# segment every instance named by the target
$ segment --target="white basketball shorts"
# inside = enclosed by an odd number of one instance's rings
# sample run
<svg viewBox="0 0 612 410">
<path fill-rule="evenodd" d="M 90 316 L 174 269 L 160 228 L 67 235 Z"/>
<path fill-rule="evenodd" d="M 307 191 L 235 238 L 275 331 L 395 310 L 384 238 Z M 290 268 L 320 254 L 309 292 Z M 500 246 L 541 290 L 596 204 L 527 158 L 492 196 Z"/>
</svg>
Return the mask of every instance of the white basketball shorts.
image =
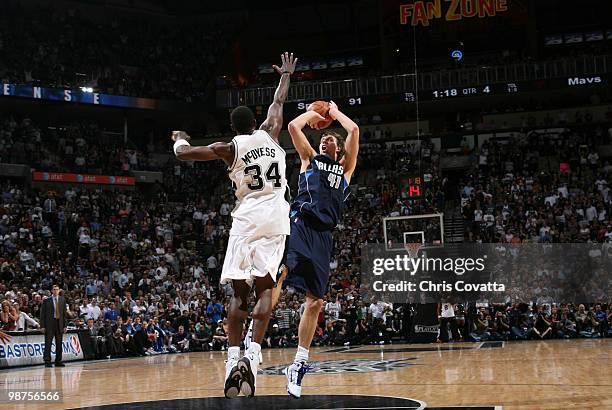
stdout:
<svg viewBox="0 0 612 410">
<path fill-rule="evenodd" d="M 259 236 L 250 236 L 230 235 L 229 239 L 221 276 L 221 285 L 234 280 L 246 280 L 251 287 L 255 277 L 264 277 L 269 274 L 275 282 L 276 280 L 277 272 L 283 257 L 287 235 Z"/>
</svg>

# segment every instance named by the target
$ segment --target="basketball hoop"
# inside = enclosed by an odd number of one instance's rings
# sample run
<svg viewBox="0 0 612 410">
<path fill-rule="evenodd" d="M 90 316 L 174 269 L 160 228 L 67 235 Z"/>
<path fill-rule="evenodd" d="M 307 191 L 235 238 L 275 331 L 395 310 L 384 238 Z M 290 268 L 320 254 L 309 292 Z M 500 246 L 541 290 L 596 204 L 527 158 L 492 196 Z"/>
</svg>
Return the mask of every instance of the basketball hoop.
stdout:
<svg viewBox="0 0 612 410">
<path fill-rule="evenodd" d="M 404 246 L 406 250 L 409 254 L 410 258 L 416 258 L 420 249 L 423 245 L 420 243 L 417 242 L 413 243 L 405 243 Z"/>
</svg>

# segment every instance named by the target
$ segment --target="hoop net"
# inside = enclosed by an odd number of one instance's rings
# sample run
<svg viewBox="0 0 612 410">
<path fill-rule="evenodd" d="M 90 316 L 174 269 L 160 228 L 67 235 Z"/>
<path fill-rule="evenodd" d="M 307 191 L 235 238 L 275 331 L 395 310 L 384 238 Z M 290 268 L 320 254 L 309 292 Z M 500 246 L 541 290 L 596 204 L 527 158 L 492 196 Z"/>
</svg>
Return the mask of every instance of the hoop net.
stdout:
<svg viewBox="0 0 612 410">
<path fill-rule="evenodd" d="M 413 242 L 415 243 L 405 243 L 404 246 L 406 250 L 409 254 L 410 258 L 416 258 L 420 249 L 422 246 L 422 244 L 417 242 Z"/>
</svg>

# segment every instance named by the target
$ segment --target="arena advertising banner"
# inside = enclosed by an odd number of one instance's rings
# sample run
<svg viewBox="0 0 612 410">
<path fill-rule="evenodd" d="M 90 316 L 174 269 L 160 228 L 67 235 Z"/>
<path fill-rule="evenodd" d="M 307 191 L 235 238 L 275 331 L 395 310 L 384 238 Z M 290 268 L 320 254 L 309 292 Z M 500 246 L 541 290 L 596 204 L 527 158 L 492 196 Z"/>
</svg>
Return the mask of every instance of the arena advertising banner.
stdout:
<svg viewBox="0 0 612 410">
<path fill-rule="evenodd" d="M 80 89 L 52 88 L 40 87 L 29 85 L 21 85 L 5 83 L 0 83 L 0 96 L 20 97 L 27 98 L 44 100 L 70 102 L 77 103 L 143 109 L 155 109 L 159 108 L 160 101 L 151 99 L 115 95 L 103 94 L 91 91 L 84 91 Z"/>
<path fill-rule="evenodd" d="M 612 292 L 612 243 L 562 243 L 490 244 L 445 244 L 436 246 L 406 243 L 405 249 L 390 249 L 381 244 L 365 245 L 362 249 L 362 282 L 360 291 L 364 300 L 376 299 L 394 303 L 437 303 L 444 302 L 530 303 L 547 304 L 564 302 L 583 303 L 595 303 L 606 299 Z"/>
<path fill-rule="evenodd" d="M 476 17 L 480 18 L 493 17 L 508 10 L 507 0 L 429 0 L 423 1 L 420 0 L 405 4 L 400 5 L 399 16 L 400 14 L 400 24 L 405 25 L 409 24 L 413 26 L 421 25 L 426 27 L 430 25 L 431 21 L 435 19 L 443 19 L 446 21 L 459 21 L 463 19 Z"/>
<path fill-rule="evenodd" d="M 39 333 L 27 333 L 23 334 L 12 334 L 11 340 L 7 343 L 0 343 L 0 368 L 41 364 L 44 363 L 43 356 L 45 343 L 43 334 Z M 68 333 L 64 335 L 62 345 L 62 361 L 67 361 L 82 360 L 84 355 L 80 339 L 78 333 Z M 53 341 L 51 348 L 51 361 L 55 360 L 56 345 Z"/>
<path fill-rule="evenodd" d="M 410 341 L 413 343 L 434 343 L 438 337 L 440 327 L 437 312 L 437 304 L 433 303 L 428 303 L 424 304 L 415 305 L 415 310 L 411 328 L 410 331 Z"/>
<path fill-rule="evenodd" d="M 101 175 L 81 174 L 67 173 L 45 172 L 36 171 L 32 173 L 33 181 L 40 182 L 80 183 L 87 184 L 118 185 L 135 186 L 135 178 L 128 176 L 111 176 Z"/>
</svg>

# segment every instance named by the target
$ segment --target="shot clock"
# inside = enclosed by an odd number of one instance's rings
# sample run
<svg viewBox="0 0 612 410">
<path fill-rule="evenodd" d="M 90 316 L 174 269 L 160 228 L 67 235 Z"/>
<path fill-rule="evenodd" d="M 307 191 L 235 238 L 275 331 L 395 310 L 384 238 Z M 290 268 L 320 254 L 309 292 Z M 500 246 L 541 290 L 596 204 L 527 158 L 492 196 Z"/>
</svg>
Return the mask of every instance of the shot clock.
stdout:
<svg viewBox="0 0 612 410">
<path fill-rule="evenodd" d="M 422 175 L 406 175 L 400 177 L 401 196 L 405 199 L 415 200 L 420 199 L 425 195 L 424 188 L 425 190 L 424 179 Z"/>
</svg>

